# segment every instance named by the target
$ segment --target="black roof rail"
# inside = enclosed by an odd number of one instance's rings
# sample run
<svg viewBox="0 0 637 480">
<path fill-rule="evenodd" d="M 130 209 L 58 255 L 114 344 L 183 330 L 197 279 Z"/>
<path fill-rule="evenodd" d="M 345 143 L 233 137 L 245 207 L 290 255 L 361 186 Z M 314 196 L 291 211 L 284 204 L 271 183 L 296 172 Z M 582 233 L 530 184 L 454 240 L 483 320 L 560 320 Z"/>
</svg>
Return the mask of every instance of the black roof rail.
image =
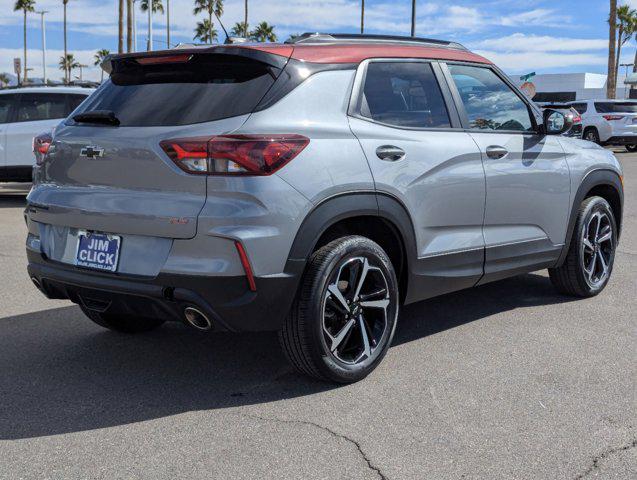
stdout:
<svg viewBox="0 0 637 480">
<path fill-rule="evenodd" d="M 387 35 L 361 34 L 307 32 L 298 36 L 292 37 L 284 42 L 287 44 L 318 44 L 341 43 L 384 43 L 426 45 L 447 48 L 451 48 L 467 50 L 464 46 L 456 42 L 435 39 L 415 37 Z"/>
</svg>

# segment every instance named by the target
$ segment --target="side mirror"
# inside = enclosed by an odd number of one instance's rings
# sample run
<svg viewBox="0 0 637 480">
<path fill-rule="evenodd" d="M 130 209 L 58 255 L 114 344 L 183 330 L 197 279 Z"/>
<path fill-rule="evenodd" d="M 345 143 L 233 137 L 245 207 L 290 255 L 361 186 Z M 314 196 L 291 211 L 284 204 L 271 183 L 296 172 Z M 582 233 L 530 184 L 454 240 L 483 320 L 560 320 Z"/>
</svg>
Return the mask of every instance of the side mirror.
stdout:
<svg viewBox="0 0 637 480">
<path fill-rule="evenodd" d="M 545 133 L 551 135 L 559 135 L 569 130 L 573 125 L 573 115 L 569 113 L 566 114 L 556 110 L 546 109 L 543 113 L 543 124 Z"/>
</svg>

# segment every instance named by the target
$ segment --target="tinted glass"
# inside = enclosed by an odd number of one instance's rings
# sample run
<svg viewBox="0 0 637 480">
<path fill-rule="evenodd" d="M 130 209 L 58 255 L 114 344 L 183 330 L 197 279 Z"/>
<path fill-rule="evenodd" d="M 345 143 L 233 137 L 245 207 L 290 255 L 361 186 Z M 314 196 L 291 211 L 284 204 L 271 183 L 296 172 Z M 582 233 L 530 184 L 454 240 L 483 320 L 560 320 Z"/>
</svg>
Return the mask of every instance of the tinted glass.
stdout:
<svg viewBox="0 0 637 480">
<path fill-rule="evenodd" d="M 430 64 L 424 63 L 373 62 L 369 64 L 366 75 L 361 110 L 361 114 L 376 121 L 395 126 L 417 128 L 447 128 L 451 126 L 448 114 L 440 88 L 437 82 Z"/>
<path fill-rule="evenodd" d="M 449 70 L 458 89 L 466 110 L 471 128 L 485 130 L 531 131 L 533 126 L 527 106 L 511 88 L 490 69 L 459 65 L 449 65 Z"/>
<path fill-rule="evenodd" d="M 188 62 L 142 66 L 131 60 L 116 62 L 110 78 L 81 106 L 77 113 L 95 110 L 112 110 L 122 126 L 161 126 L 195 124 L 250 113 L 274 82 L 271 68 L 262 63 L 239 56 L 206 54 L 193 56 Z"/>
<path fill-rule="evenodd" d="M 68 100 L 67 111 L 67 116 L 77 108 L 87 97 L 87 95 L 74 94 L 70 94 L 66 96 Z"/>
<path fill-rule="evenodd" d="M 572 104 L 571 106 L 580 114 L 582 114 L 586 112 L 587 110 L 587 104 L 585 103 L 578 103 L 576 104 Z"/>
<path fill-rule="evenodd" d="M 60 119 L 66 117 L 66 99 L 64 94 L 46 93 L 25 93 L 20 95 L 20 100 L 17 115 L 17 121 L 21 122 L 28 121 L 34 121 L 52 119 Z"/>
<path fill-rule="evenodd" d="M 633 102 L 595 102 L 595 108 L 598 113 L 637 113 L 637 103 Z"/>
<path fill-rule="evenodd" d="M 0 95 L 0 123 L 6 123 L 10 120 L 9 116 L 15 99 L 15 95 L 7 94 L 3 94 L 5 95 Z"/>
</svg>

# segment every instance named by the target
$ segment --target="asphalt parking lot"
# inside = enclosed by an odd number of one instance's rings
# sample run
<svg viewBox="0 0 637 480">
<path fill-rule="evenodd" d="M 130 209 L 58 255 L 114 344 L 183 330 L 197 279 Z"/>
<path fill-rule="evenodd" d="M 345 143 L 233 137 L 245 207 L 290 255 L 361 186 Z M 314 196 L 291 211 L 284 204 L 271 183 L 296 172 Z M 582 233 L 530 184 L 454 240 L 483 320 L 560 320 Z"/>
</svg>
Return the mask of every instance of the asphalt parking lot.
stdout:
<svg viewBox="0 0 637 480">
<path fill-rule="evenodd" d="M 637 478 L 637 155 L 617 152 L 625 168 L 626 201 L 623 233 L 610 285 L 599 297 L 583 301 L 555 295 L 544 271 L 404 307 L 394 343 L 382 365 L 365 382 L 338 388 L 298 376 L 285 362 L 274 334 L 201 334 L 177 323 L 147 335 L 131 336 L 110 333 L 89 322 L 70 302 L 46 300 L 32 285 L 25 272 L 23 192 L 13 186 L 0 186 L 0 466 L 1 479 L 211 479 L 291 478 L 296 479 L 526 479 Z"/>
</svg>

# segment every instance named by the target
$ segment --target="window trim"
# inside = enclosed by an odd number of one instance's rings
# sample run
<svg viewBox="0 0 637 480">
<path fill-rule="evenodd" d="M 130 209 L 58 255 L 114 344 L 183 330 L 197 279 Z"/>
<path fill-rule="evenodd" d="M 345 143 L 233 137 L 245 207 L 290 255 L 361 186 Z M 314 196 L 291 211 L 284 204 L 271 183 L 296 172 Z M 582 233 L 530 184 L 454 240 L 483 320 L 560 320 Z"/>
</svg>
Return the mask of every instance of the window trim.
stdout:
<svg viewBox="0 0 637 480">
<path fill-rule="evenodd" d="M 494 65 L 488 65 L 470 62 L 446 61 L 439 64 L 451 92 L 463 126 L 464 131 L 475 133 L 499 134 L 536 135 L 542 136 L 546 135 L 541 131 L 539 120 L 542 116 L 538 108 L 520 91 L 518 87 L 514 85 L 502 71 Z M 492 130 L 471 128 L 466 110 L 458 89 L 449 70 L 448 65 L 459 65 L 486 69 L 491 71 L 513 91 L 526 106 L 532 125 L 533 131 L 505 130 Z"/>
<path fill-rule="evenodd" d="M 11 105 L 10 105 L 8 114 L 6 122 L 0 122 L 0 125 L 5 125 L 15 123 L 15 117 L 17 113 L 17 107 L 19 99 L 19 93 L 7 93 L 1 95 L 4 96 L 11 97 L 12 101 Z"/>
<path fill-rule="evenodd" d="M 389 128 L 407 131 L 433 131 L 437 132 L 454 131 L 458 131 L 463 129 L 462 123 L 451 94 L 440 69 L 439 63 L 436 59 L 413 58 L 375 58 L 362 61 L 356 71 L 355 77 L 347 113 L 348 116 L 370 123 Z M 430 64 L 436 81 L 440 89 L 442 95 L 442 99 L 448 114 L 451 127 L 438 128 L 434 127 L 414 127 L 400 126 L 381 122 L 365 116 L 361 114 L 362 99 L 364 86 L 366 81 L 368 66 L 373 63 L 423 63 Z"/>
<path fill-rule="evenodd" d="M 20 107 L 22 103 L 22 99 L 24 95 L 50 94 L 64 96 L 64 107 L 66 112 L 68 104 L 66 96 L 68 92 L 26 92 L 18 94 L 18 100 L 14 107 L 13 123 L 41 122 L 44 121 L 58 120 L 62 121 L 67 117 L 48 118 L 44 119 L 32 120 L 18 120 L 18 115 Z"/>
</svg>

